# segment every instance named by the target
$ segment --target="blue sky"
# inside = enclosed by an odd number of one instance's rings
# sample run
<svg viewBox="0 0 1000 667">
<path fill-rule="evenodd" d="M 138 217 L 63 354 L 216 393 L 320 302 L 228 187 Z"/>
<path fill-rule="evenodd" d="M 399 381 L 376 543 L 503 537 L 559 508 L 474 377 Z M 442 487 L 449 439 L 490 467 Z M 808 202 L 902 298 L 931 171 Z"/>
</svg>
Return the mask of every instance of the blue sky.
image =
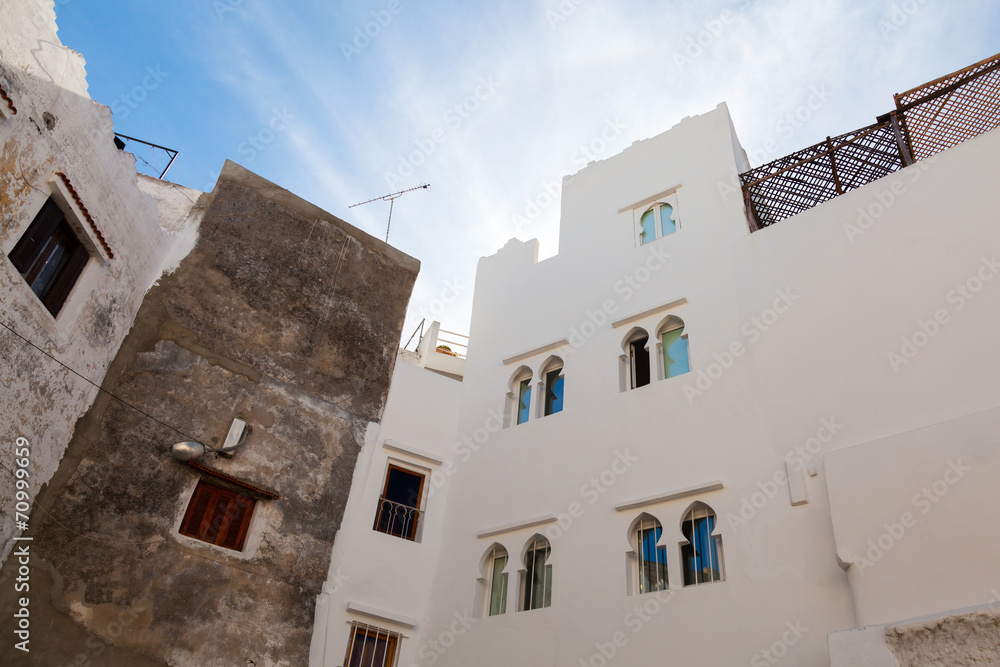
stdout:
<svg viewBox="0 0 1000 667">
<path fill-rule="evenodd" d="M 891 95 L 1000 52 L 1000 3 L 983 0 L 873 0 L 865 1 L 721 0 L 653 2 L 636 0 L 559 0 L 449 3 L 411 0 L 265 2 L 258 0 L 175 0 L 171 2 L 55 0 L 61 40 L 86 58 L 91 98 L 113 107 L 116 131 L 181 151 L 167 178 L 193 188 L 210 190 L 225 159 L 233 160 L 382 239 L 389 207 L 381 202 L 350 209 L 351 204 L 428 182 L 433 187 L 402 196 L 394 208 L 390 243 L 423 262 L 405 326 L 405 339 L 422 317 L 440 320 L 446 329 L 467 333 L 476 263 L 514 237 L 540 239 L 542 258 L 558 252 L 559 205 L 546 195 L 558 189 L 560 175 L 620 152 L 634 141 L 659 134 L 681 120 L 727 102 L 739 136 L 754 166 L 825 138 L 866 125 L 893 106 Z"/>
</svg>

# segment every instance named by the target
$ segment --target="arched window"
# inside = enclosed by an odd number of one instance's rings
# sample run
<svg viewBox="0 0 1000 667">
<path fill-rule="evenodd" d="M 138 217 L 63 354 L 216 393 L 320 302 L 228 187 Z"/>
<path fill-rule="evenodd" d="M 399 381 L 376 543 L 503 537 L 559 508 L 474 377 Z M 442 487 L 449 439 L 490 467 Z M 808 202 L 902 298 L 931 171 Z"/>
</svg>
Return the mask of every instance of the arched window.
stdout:
<svg viewBox="0 0 1000 667">
<path fill-rule="evenodd" d="M 684 517 L 681 528 L 686 541 L 682 546 L 681 553 L 685 586 L 695 585 L 724 580 L 724 568 L 721 536 L 713 534 L 716 524 L 716 513 L 707 505 L 697 501 Z"/>
<path fill-rule="evenodd" d="M 562 411 L 564 399 L 564 386 L 563 361 L 558 357 L 551 357 L 542 367 L 540 374 L 541 380 L 540 395 L 544 396 L 542 408 L 542 417 Z"/>
<path fill-rule="evenodd" d="M 643 513 L 635 520 L 630 528 L 629 540 L 633 547 L 628 560 L 630 587 L 629 594 L 643 594 L 668 589 L 667 550 L 665 546 L 658 546 L 662 533 L 662 527 L 659 521 L 650 515 Z"/>
<path fill-rule="evenodd" d="M 506 613 L 506 606 L 508 586 L 508 574 L 504 571 L 508 562 L 508 554 L 502 545 L 496 544 L 490 550 L 485 557 L 484 574 L 487 579 L 486 612 L 490 617 Z"/>
<path fill-rule="evenodd" d="M 651 375 L 650 370 L 650 359 L 647 347 L 649 336 L 645 330 L 637 328 L 624 340 L 623 349 L 625 354 L 621 357 L 622 363 L 622 390 L 635 389 L 649 384 Z"/>
<path fill-rule="evenodd" d="M 532 373 L 529 368 L 522 366 L 511 378 L 507 400 L 506 425 L 518 425 L 528 421 L 530 413 Z"/>
<path fill-rule="evenodd" d="M 552 566 L 547 563 L 551 552 L 551 548 L 547 540 L 539 535 L 535 535 L 528 543 L 523 556 L 524 570 L 521 571 L 520 602 L 520 610 L 524 611 L 551 606 L 552 582 Z"/>
<path fill-rule="evenodd" d="M 666 379 L 690 372 L 688 338 L 684 331 L 685 324 L 681 319 L 675 316 L 669 316 L 658 329 L 658 352 L 661 360 L 662 378 Z"/>
<path fill-rule="evenodd" d="M 673 206 L 668 203 L 659 202 L 653 205 L 640 216 L 639 227 L 639 240 L 641 246 L 658 239 L 673 233 L 677 230 L 677 224 Z"/>
</svg>

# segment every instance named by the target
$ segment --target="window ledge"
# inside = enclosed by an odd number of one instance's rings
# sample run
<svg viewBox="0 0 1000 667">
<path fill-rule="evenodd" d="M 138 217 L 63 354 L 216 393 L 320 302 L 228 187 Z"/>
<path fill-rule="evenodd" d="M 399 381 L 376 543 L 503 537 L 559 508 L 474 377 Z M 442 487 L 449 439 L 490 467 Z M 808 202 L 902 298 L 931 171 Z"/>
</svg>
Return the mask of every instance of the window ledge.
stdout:
<svg viewBox="0 0 1000 667">
<path fill-rule="evenodd" d="M 554 522 L 558 519 L 554 513 L 542 516 L 481 530 L 477 533 L 477 537 L 484 538 L 499 534 Z"/>
<path fill-rule="evenodd" d="M 569 344 L 568 339 L 563 338 L 556 341 L 551 342 L 530 350 L 513 355 L 504 359 L 502 363 L 508 365 L 550 350 L 558 348 Z"/>
<path fill-rule="evenodd" d="M 618 503 L 615 506 L 616 511 L 625 511 L 653 504 L 686 497 L 724 488 L 722 480 L 716 480 L 693 486 L 684 488 L 656 495 Z"/>
<path fill-rule="evenodd" d="M 639 320 L 662 311 L 670 309 L 687 303 L 686 297 L 682 297 L 672 301 L 619 319 L 611 323 L 612 328 L 616 328 L 623 325 Z"/>
<path fill-rule="evenodd" d="M 347 605 L 347 611 L 364 615 L 398 624 L 412 629 L 416 627 L 418 621 L 414 618 L 351 601 Z"/>
<path fill-rule="evenodd" d="M 444 461 L 443 457 L 433 453 L 414 447 L 400 443 L 391 439 L 386 439 L 383 443 L 383 447 L 401 453 L 409 455 L 435 465 L 441 465 Z"/>
</svg>

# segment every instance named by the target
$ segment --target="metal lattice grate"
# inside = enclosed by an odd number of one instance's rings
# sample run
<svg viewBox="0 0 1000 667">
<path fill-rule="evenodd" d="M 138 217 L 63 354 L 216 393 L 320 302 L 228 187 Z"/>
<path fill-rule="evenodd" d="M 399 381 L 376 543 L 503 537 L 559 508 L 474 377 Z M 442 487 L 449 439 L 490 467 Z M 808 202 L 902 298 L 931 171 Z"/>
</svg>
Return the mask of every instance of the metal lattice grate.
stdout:
<svg viewBox="0 0 1000 667">
<path fill-rule="evenodd" d="M 1000 54 L 909 91 L 894 96 L 897 109 L 904 113 L 906 130 L 916 159 L 923 159 L 1000 126 Z"/>
<path fill-rule="evenodd" d="M 1000 54 L 964 69 L 895 96 L 897 110 L 879 118 L 875 124 L 822 142 L 743 173 L 740 177 L 752 231 L 765 227 L 892 173 L 908 165 L 1000 126 Z"/>
<path fill-rule="evenodd" d="M 890 119 L 862 129 L 832 138 L 741 174 L 740 179 L 750 207 L 755 215 L 759 227 L 764 227 L 806 210 L 900 169 L 904 164 Z"/>
</svg>

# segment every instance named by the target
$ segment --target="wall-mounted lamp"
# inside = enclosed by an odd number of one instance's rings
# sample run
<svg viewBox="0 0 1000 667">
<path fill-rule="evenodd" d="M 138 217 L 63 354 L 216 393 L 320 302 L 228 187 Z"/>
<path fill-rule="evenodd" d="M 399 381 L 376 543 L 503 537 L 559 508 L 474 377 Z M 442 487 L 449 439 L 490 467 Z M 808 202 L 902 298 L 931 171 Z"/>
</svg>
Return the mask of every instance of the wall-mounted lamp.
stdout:
<svg viewBox="0 0 1000 667">
<path fill-rule="evenodd" d="M 211 448 L 195 441 L 185 441 L 176 443 L 171 446 L 171 453 L 174 458 L 181 461 L 188 461 L 196 459 L 207 453 L 217 453 L 231 458 L 236 450 L 245 443 L 249 429 L 245 420 L 235 418 L 221 448 Z"/>
</svg>

